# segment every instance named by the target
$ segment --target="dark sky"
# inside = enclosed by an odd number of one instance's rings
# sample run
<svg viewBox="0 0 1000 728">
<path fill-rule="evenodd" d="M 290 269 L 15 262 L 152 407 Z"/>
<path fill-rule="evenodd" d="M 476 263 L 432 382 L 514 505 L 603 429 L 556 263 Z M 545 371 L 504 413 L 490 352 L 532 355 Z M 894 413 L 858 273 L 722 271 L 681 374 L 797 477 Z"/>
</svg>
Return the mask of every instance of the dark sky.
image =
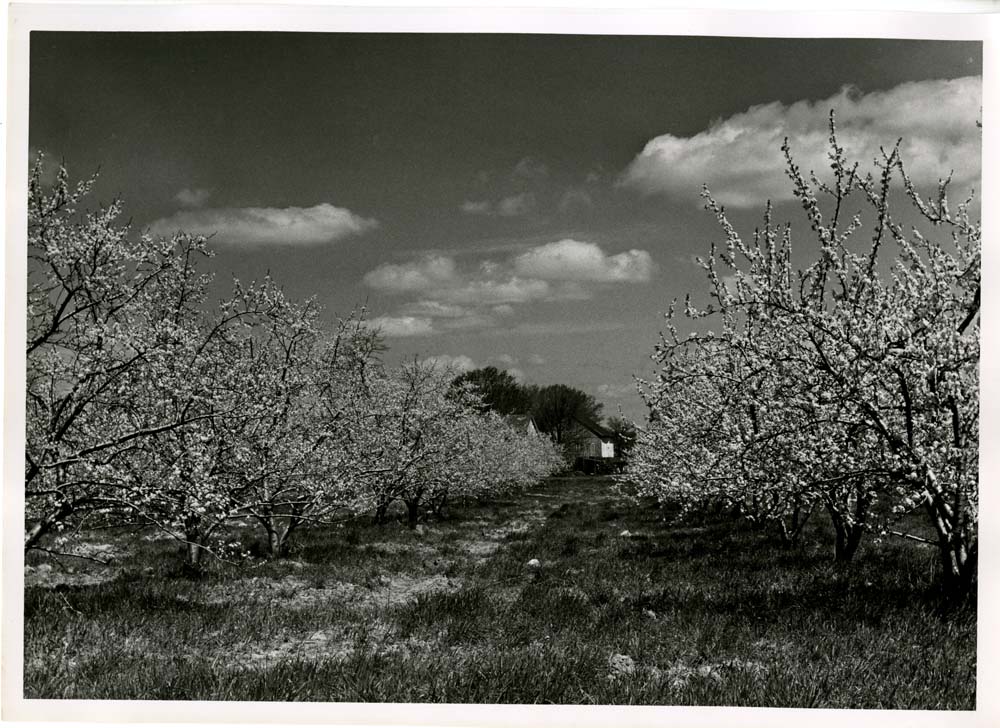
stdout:
<svg viewBox="0 0 1000 728">
<path fill-rule="evenodd" d="M 258 278 L 268 271 L 294 296 L 318 295 L 333 315 L 367 300 L 372 317 L 384 322 L 392 357 L 447 355 L 464 364 L 511 366 L 528 381 L 573 383 L 638 417 L 637 399 L 627 392 L 631 374 L 644 370 L 669 300 L 704 285 L 690 259 L 720 237 L 712 220 L 697 204 L 697 191 L 704 180 L 727 195 L 736 221 L 750 226 L 761 208 L 752 197 L 771 168 L 755 156 L 785 124 L 806 143 L 832 104 L 846 107 L 846 134 L 855 128 L 861 151 L 872 134 L 915 137 L 914 153 L 956 167 L 975 157 L 974 136 L 976 78 L 960 87 L 930 83 L 982 75 L 979 43 L 878 40 L 783 40 L 667 37 L 245 33 L 33 33 L 31 37 L 30 146 L 66 163 L 75 177 L 100 169 L 97 198 L 122 197 L 137 229 L 217 231 L 214 268 L 220 280 Z M 648 141 L 669 134 L 665 155 L 638 159 Z M 794 204 L 778 199 L 779 214 L 794 216 Z M 941 144 L 941 154 L 927 155 L 928 144 Z M 956 126 L 950 103 L 964 110 Z M 729 157 L 718 144 L 739 144 Z M 960 181 L 976 181 L 978 166 Z"/>
</svg>

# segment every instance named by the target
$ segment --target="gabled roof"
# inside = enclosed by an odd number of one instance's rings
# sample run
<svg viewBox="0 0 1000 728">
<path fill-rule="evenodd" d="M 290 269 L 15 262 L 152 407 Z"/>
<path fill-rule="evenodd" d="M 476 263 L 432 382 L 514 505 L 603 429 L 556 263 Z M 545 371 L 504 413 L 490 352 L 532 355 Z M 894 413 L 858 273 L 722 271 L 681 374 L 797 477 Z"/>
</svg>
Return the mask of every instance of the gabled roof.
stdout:
<svg viewBox="0 0 1000 728">
<path fill-rule="evenodd" d="M 589 431 L 593 434 L 602 439 L 614 439 L 615 433 L 601 425 L 588 419 L 573 417 L 574 421 L 580 426 Z"/>
<path fill-rule="evenodd" d="M 530 426 L 534 427 L 537 430 L 538 429 L 531 415 L 523 414 L 510 414 L 503 417 L 513 427 L 522 429 L 526 429 Z"/>
</svg>

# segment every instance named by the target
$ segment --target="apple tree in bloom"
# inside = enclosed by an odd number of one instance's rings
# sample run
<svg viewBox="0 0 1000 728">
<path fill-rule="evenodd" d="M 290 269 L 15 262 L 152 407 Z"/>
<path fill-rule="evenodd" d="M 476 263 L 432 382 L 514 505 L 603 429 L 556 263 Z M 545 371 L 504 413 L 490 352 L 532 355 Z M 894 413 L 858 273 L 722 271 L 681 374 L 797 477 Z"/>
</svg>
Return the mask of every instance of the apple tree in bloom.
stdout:
<svg viewBox="0 0 1000 728">
<path fill-rule="evenodd" d="M 798 271 L 792 265 L 792 227 L 773 223 L 770 205 L 752 239 L 744 240 L 706 189 L 706 205 L 718 218 L 726 239 L 703 260 L 712 301 L 705 309 L 686 304 L 685 313 L 695 324 L 696 332 L 682 337 L 671 320 L 654 353 L 660 373 L 643 388 L 651 417 L 639 436 L 629 473 L 645 491 L 696 506 L 715 500 L 736 506 L 752 517 L 780 521 L 792 532 L 815 506 L 825 508 L 835 528 L 837 558 L 850 559 L 867 531 L 887 532 L 892 524 L 883 516 L 922 509 L 934 533 L 946 585 L 957 592 L 970 588 L 976 573 L 978 505 L 978 388 L 980 268 L 980 224 L 970 218 L 970 200 L 951 208 L 945 179 L 930 200 L 917 192 L 896 149 L 884 150 L 873 174 L 861 174 L 838 144 L 831 115 L 830 181 L 802 173 L 785 144 L 788 175 L 817 242 L 812 263 Z M 719 333 L 702 330 L 711 321 Z"/>
<path fill-rule="evenodd" d="M 307 526 L 327 524 L 348 517 L 360 478 L 349 452 L 341 445 L 347 421 L 342 410 L 343 393 L 363 385 L 364 374 L 380 347 L 379 336 L 364 325 L 362 311 L 338 320 L 332 336 L 321 329 L 316 320 L 318 311 L 309 301 L 303 306 L 284 305 L 280 316 L 270 316 L 263 334 L 253 339 L 255 349 L 250 385 L 261 413 L 236 435 L 245 451 L 245 458 L 233 468 L 233 475 L 246 483 L 243 508 L 264 530 L 269 553 L 273 556 L 287 555 L 293 533 Z"/>
<path fill-rule="evenodd" d="M 232 295 L 213 312 L 196 316 L 198 336 L 189 356 L 173 356 L 163 363 L 145 391 L 136 392 L 128 404 L 137 411 L 161 416 L 184 405 L 188 388 L 198 392 L 200 419 L 193 425 L 160 433 L 141 442 L 125 462 L 127 491 L 120 506 L 130 509 L 136 522 L 156 526 L 187 545 L 188 565 L 198 568 L 202 551 L 213 551 L 225 542 L 225 525 L 246 515 L 271 528 L 269 544 L 279 551 L 291 531 L 286 526 L 278 530 L 275 509 L 288 510 L 290 482 L 297 484 L 307 446 L 302 444 L 301 420 L 294 408 L 305 393 L 304 358 L 315 335 L 313 305 L 293 303 L 267 278 L 262 283 L 245 286 L 235 281 Z"/>
<path fill-rule="evenodd" d="M 551 472 L 557 460 L 551 445 L 531 442 L 529 447 L 521 447 L 530 436 L 518 434 L 497 413 L 489 412 L 471 386 L 454 383 L 454 373 L 429 364 L 410 362 L 393 369 L 369 368 L 357 387 L 342 393 L 336 409 L 341 421 L 340 440 L 348 466 L 341 475 L 353 485 L 355 513 L 374 511 L 376 521 L 384 520 L 390 506 L 397 501 L 405 505 L 408 525 L 415 527 L 423 511 L 441 508 L 451 495 L 485 497 L 511 487 L 533 483 Z"/>
<path fill-rule="evenodd" d="M 453 375 L 432 365 L 410 362 L 393 369 L 375 373 L 356 391 L 351 404 L 350 424 L 344 435 L 350 454 L 361 470 L 359 480 L 366 485 L 358 489 L 355 509 L 359 511 L 374 509 L 377 520 L 383 520 L 391 504 L 400 500 L 406 505 L 408 525 L 415 527 L 422 508 L 429 499 L 445 490 L 460 470 L 460 457 L 473 447 L 477 400 L 468 388 L 453 389 Z"/>
<path fill-rule="evenodd" d="M 459 446 L 435 481 L 427 499 L 430 506 L 437 512 L 452 498 L 484 500 L 504 494 L 523 490 L 564 467 L 561 451 L 549 438 L 541 435 L 531 435 L 514 427 L 509 421 L 499 414 L 474 402 L 463 425 L 463 436 L 455 442 Z"/>
<path fill-rule="evenodd" d="M 205 299 L 210 278 L 199 271 L 203 260 L 211 255 L 203 238 L 180 235 L 165 240 L 135 234 L 118 221 L 122 207 L 117 203 L 85 214 L 77 211 L 92 182 L 71 186 L 64 168 L 52 189 L 42 189 L 40 159 L 32 171 L 29 186 L 29 279 L 27 337 L 26 548 L 40 548 L 51 533 L 86 525 L 156 527 L 183 544 L 188 566 L 200 569 L 203 553 L 219 554 L 233 536 L 233 522 L 258 524 L 272 556 L 285 555 L 294 532 L 374 510 L 381 518 L 394 501 L 404 502 L 413 526 L 423 509 L 443 506 L 450 494 L 482 496 L 530 483 L 551 472 L 554 455 L 547 443 L 529 441 L 486 407 L 470 385 L 454 386 L 454 374 L 414 363 L 389 370 L 380 362 L 381 336 L 365 324 L 363 311 L 353 312 L 325 332 L 316 303 L 290 301 L 270 278 L 246 286 L 235 280 L 230 297 L 213 307 Z"/>
<path fill-rule="evenodd" d="M 85 514 L 104 515 L 118 508 L 122 497 L 121 465 L 145 439 L 193 426 L 207 416 L 201 404 L 202 391 L 189 381 L 176 391 L 177 407 L 144 412 L 130 404 L 135 393 L 172 387 L 179 380 L 166 375 L 175 359 L 195 353 L 199 336 L 195 323 L 207 281 L 198 271 L 198 262 L 209 255 L 203 239 L 180 235 L 167 240 L 131 235 L 128 226 L 118 222 L 122 207 L 117 202 L 89 213 L 78 210 L 93 181 L 71 185 L 64 167 L 51 190 L 41 184 L 41 158 L 30 173 L 28 208 L 28 283 L 26 355 L 25 548 L 37 548 L 47 535 L 64 529 Z"/>
</svg>

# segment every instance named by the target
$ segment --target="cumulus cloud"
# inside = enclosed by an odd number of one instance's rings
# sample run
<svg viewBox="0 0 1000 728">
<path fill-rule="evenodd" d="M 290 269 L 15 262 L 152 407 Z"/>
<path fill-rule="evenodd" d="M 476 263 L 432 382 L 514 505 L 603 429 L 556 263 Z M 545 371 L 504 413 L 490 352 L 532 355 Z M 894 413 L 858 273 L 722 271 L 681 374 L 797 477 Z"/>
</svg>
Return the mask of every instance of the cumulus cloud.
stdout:
<svg viewBox="0 0 1000 728">
<path fill-rule="evenodd" d="M 510 217 L 522 216 L 530 212 L 535 207 L 535 196 L 531 193 L 521 193 L 504 198 L 497 203 L 496 207 L 496 211 L 499 216 Z"/>
<path fill-rule="evenodd" d="M 563 321 L 546 321 L 544 322 L 530 322 L 518 324 L 511 330 L 515 333 L 529 335 L 552 336 L 573 335 L 586 334 L 607 331 L 621 331 L 623 324 L 617 321 L 599 321 L 575 323 L 567 323 Z"/>
<path fill-rule="evenodd" d="M 547 165 L 529 156 L 521 159 L 517 162 L 512 172 L 512 176 L 516 178 L 527 179 L 534 179 L 546 177 L 549 171 Z"/>
<path fill-rule="evenodd" d="M 488 312 L 479 311 L 460 318 L 442 319 L 437 322 L 443 330 L 449 331 L 491 328 L 497 324 L 497 319 Z"/>
<path fill-rule="evenodd" d="M 517 382 L 522 383 L 526 382 L 526 377 L 525 373 L 522 369 L 515 367 L 510 367 L 506 369 L 507 373 L 511 375 Z"/>
<path fill-rule="evenodd" d="M 859 161 L 864 170 L 872 169 L 871 161 L 878 156 L 880 146 L 891 147 L 899 137 L 903 139 L 900 150 L 909 173 L 917 185 L 931 185 L 954 170 L 954 183 L 961 189 L 979 184 L 981 165 L 981 136 L 976 124 L 982 104 L 982 78 L 977 76 L 948 80 L 909 82 L 885 91 L 863 94 L 853 87 L 845 87 L 839 93 L 819 101 L 801 100 L 790 105 L 774 102 L 752 107 L 744 112 L 715 122 L 706 130 L 688 138 L 665 134 L 650 140 L 621 176 L 620 183 L 644 193 L 689 198 L 697 195 L 703 183 L 708 184 L 717 201 L 736 207 L 755 206 L 767 198 L 775 201 L 792 199 L 790 183 L 784 174 L 784 160 L 780 148 L 787 135 L 797 164 L 806 172 L 814 169 L 821 177 L 828 168 L 828 113 L 835 109 L 839 141 L 851 159 Z"/>
<path fill-rule="evenodd" d="M 521 303 L 548 298 L 551 290 L 547 281 L 515 276 L 496 279 L 475 279 L 450 289 L 442 289 L 438 295 L 445 301 L 456 303 L 494 305 Z"/>
<path fill-rule="evenodd" d="M 465 372 L 470 371 L 476 368 L 476 364 L 469 356 L 463 355 L 453 355 L 442 354 L 424 358 L 421 363 L 425 365 L 429 365 L 442 370 L 450 370 L 456 372 Z"/>
<path fill-rule="evenodd" d="M 655 267 L 648 252 L 636 249 L 609 256 L 596 244 L 571 240 L 564 240 L 533 247 L 519 254 L 510 254 L 502 259 L 489 259 L 472 266 L 459 266 L 453 256 L 435 253 L 407 262 L 381 265 L 363 276 L 364 284 L 387 294 L 404 298 L 392 316 L 383 316 L 374 320 L 387 336 L 414 336 L 464 329 L 482 329 L 498 326 L 502 319 L 512 317 L 519 307 L 538 302 L 582 300 L 590 298 L 596 285 L 648 281 Z"/>
<path fill-rule="evenodd" d="M 378 330 L 386 337 L 404 337 L 426 335 L 435 333 L 431 319 L 426 317 L 404 316 L 379 316 L 369 320 L 370 327 Z"/>
<path fill-rule="evenodd" d="M 454 317 L 466 315 L 468 311 L 459 307 L 464 304 L 492 305 L 496 306 L 545 298 L 551 292 L 547 281 L 519 277 L 501 269 L 500 264 L 488 264 L 480 267 L 479 272 L 463 275 L 459 274 L 454 258 L 447 256 L 433 255 L 408 263 L 382 265 L 366 274 L 363 280 L 368 286 L 390 293 L 422 293 L 428 296 L 408 305 L 408 311 L 431 317 Z"/>
<path fill-rule="evenodd" d="M 500 354 L 489 357 L 487 361 L 492 365 L 507 372 L 516 380 L 520 382 L 524 382 L 526 378 L 524 370 L 518 367 L 519 360 L 509 354 Z"/>
<path fill-rule="evenodd" d="M 480 215 L 488 215 L 492 213 L 492 205 L 489 201 L 484 200 L 480 201 L 466 201 L 460 206 L 461 211 L 467 214 Z"/>
<path fill-rule="evenodd" d="M 655 266 L 648 251 L 634 249 L 618 254 L 609 256 L 597 244 L 567 239 L 536 247 L 516 257 L 514 261 L 515 270 L 522 275 L 549 280 L 595 281 L 606 282 L 649 281 Z"/>
<path fill-rule="evenodd" d="M 212 194 L 211 190 L 203 188 L 184 188 L 177 193 L 174 198 L 178 203 L 184 207 L 193 208 L 201 208 Z"/>
<path fill-rule="evenodd" d="M 311 245 L 332 242 L 346 237 L 363 233 L 377 226 L 376 220 L 363 218 L 349 210 L 326 203 L 307 208 L 297 207 L 276 208 L 262 207 L 222 208 L 180 211 L 168 217 L 156 220 L 150 226 L 150 232 L 155 235 L 169 236 L 179 231 L 193 234 L 213 235 L 216 243 L 240 245 Z"/>
<path fill-rule="evenodd" d="M 402 264 L 387 264 L 380 266 L 366 274 L 363 279 L 366 284 L 374 288 L 392 292 L 401 292 L 431 290 L 456 278 L 456 268 L 454 259 L 448 256 L 430 255 L 416 261 Z"/>
<path fill-rule="evenodd" d="M 597 387 L 597 392 L 599 396 L 611 399 L 617 399 L 632 394 L 636 393 L 635 384 L 630 384 L 626 385 L 620 384 L 602 384 Z"/>
<path fill-rule="evenodd" d="M 474 215 L 509 217 L 517 217 L 526 215 L 536 207 L 536 199 L 533 193 L 525 192 L 505 197 L 495 202 L 486 200 L 476 201 L 465 201 L 460 208 L 464 213 Z"/>
<path fill-rule="evenodd" d="M 585 190 L 574 188 L 570 188 L 565 191 L 560 200 L 558 206 L 559 211 L 564 213 L 581 210 L 589 208 L 593 205 L 593 200 L 590 194 Z"/>
<path fill-rule="evenodd" d="M 407 315 L 434 318 L 461 318 L 471 315 L 470 309 L 462 306 L 445 303 L 433 300 L 419 300 L 404 305 L 400 310 Z"/>
</svg>

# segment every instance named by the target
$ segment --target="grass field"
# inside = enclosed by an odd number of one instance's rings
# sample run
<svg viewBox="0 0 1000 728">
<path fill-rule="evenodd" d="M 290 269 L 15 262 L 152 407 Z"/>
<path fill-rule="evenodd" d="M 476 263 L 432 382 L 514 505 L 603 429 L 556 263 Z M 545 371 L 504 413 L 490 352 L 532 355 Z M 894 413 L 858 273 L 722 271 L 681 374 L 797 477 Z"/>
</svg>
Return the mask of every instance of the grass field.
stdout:
<svg viewBox="0 0 1000 728">
<path fill-rule="evenodd" d="M 934 553 L 924 545 L 902 540 L 866 546 L 850 570 L 832 564 L 828 537 L 814 530 L 802 547 L 787 551 L 764 533 L 730 522 L 708 520 L 683 527 L 670 524 L 661 510 L 628 502 L 604 478 L 554 480 L 507 501 L 454 509 L 450 518 L 417 529 L 357 523 L 309 533 L 293 558 L 239 567 L 216 564 L 197 581 L 179 576 L 176 544 L 147 536 L 90 548 L 116 558 L 112 566 L 30 559 L 25 590 L 25 694 L 31 698 L 166 699 L 712 705 L 803 707 L 963 709 L 975 708 L 975 607 L 941 612 L 932 585 Z"/>
</svg>

